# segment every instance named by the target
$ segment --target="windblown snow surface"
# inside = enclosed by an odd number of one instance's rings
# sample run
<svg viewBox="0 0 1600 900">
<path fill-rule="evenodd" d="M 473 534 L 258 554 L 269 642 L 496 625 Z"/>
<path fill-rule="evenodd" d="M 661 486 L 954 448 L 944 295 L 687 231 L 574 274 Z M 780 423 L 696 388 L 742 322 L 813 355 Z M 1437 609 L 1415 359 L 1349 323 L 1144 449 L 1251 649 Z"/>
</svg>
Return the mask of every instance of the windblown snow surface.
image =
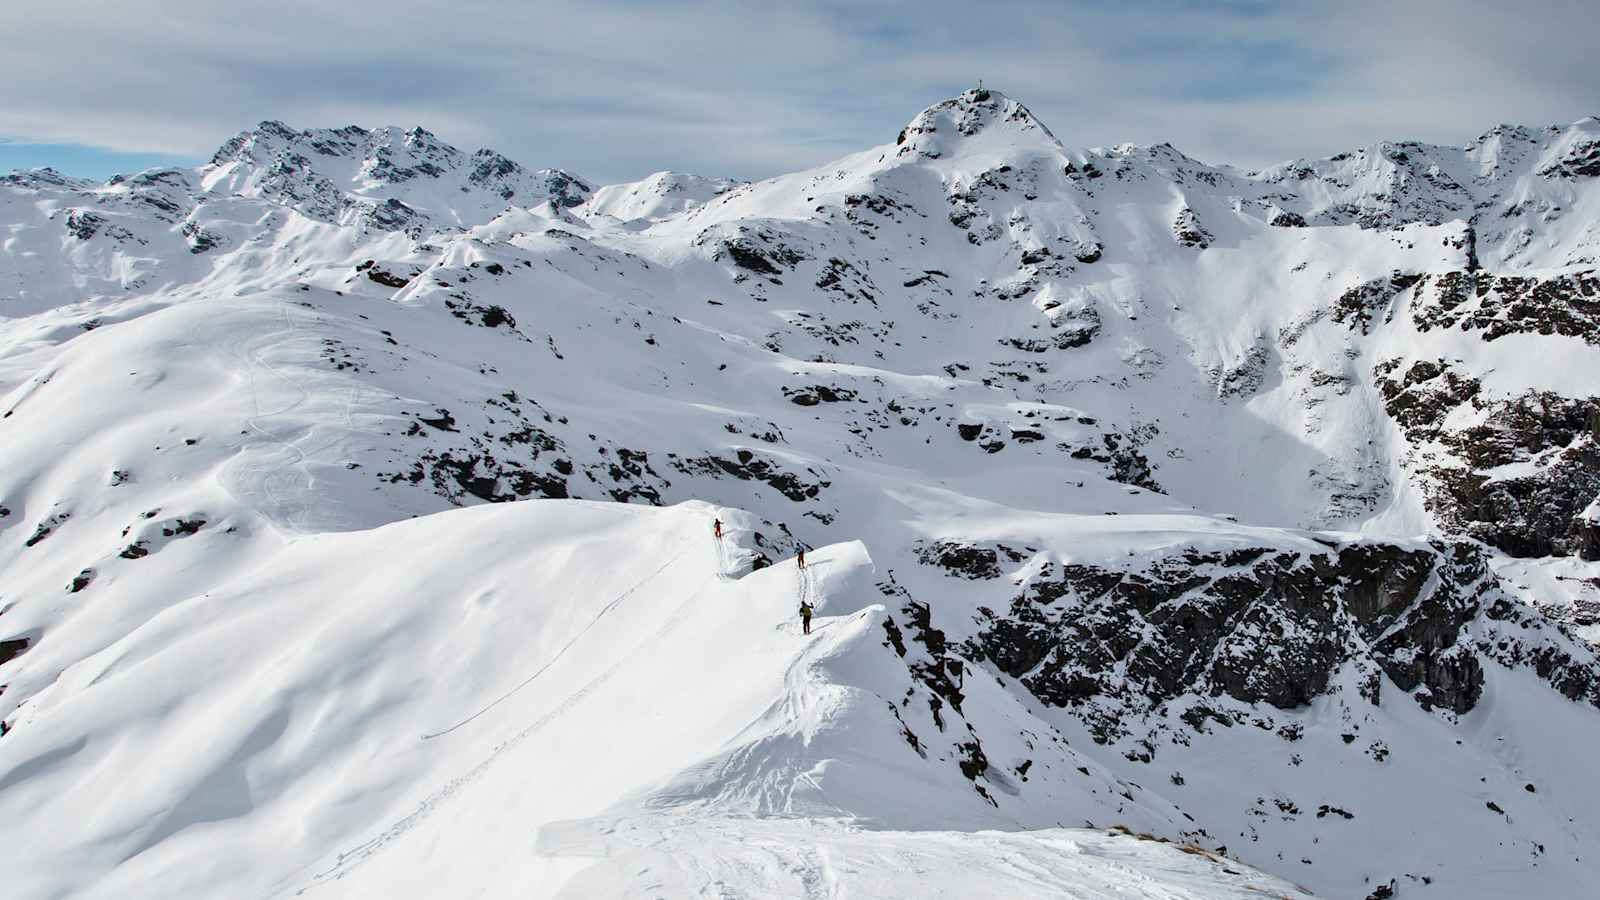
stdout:
<svg viewBox="0 0 1600 900">
<path fill-rule="evenodd" d="M 1194 162 L 1169 146 L 1074 149 L 1003 94 L 973 90 L 920 113 L 891 142 L 815 169 L 752 184 L 666 172 L 616 187 L 450 147 L 423 130 L 251 128 L 196 170 L 157 169 L 95 185 L 41 169 L 0 178 L 0 707 L 0 864 L 8 897 L 225 896 L 1472 898 L 1588 896 L 1600 873 L 1600 789 L 1591 772 L 1600 737 L 1600 277 L 1600 123 L 1495 129 L 1463 149 L 1396 142 L 1252 173 Z M 800 633 L 800 601 L 818 608 L 812 635 Z"/>
</svg>

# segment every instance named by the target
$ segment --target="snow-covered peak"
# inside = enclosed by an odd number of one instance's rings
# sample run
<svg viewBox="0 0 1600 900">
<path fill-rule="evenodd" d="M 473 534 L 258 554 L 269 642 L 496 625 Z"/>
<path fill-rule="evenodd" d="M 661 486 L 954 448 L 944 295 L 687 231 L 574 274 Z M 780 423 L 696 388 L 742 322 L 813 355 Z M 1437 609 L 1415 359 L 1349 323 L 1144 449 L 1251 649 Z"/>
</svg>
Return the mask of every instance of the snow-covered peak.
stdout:
<svg viewBox="0 0 1600 900">
<path fill-rule="evenodd" d="M 19 169 L 0 176 L 0 185 L 22 188 L 52 187 L 56 188 L 85 189 L 93 185 L 93 181 L 64 175 L 49 166 L 39 168 Z"/>
<path fill-rule="evenodd" d="M 710 177 L 661 170 L 638 181 L 604 186 L 597 191 L 583 206 L 583 214 L 611 217 L 624 222 L 639 220 L 656 220 L 681 213 L 698 206 L 738 186 L 741 182 L 731 179 Z"/>
<path fill-rule="evenodd" d="M 1590 116 L 1579 120 L 1561 130 L 1548 141 L 1546 152 L 1541 156 L 1537 170 L 1543 177 L 1588 178 L 1600 177 L 1600 118 Z"/>
<path fill-rule="evenodd" d="M 215 153 L 210 161 L 211 167 L 222 167 L 237 163 L 260 165 L 267 164 L 279 155 L 289 153 L 309 153 L 326 157 L 348 157 L 356 154 L 370 138 L 371 132 L 354 125 L 336 129 L 317 129 L 300 132 L 278 120 L 265 120 L 253 128 L 243 131 L 223 144 Z"/>
<path fill-rule="evenodd" d="M 560 169 L 543 169 L 530 172 L 530 178 L 533 186 L 532 193 L 536 199 L 542 196 L 562 208 L 576 207 L 586 201 L 594 192 L 595 188 L 588 182 L 578 176 Z"/>
<path fill-rule="evenodd" d="M 496 152 L 485 148 L 468 155 L 420 126 L 404 129 L 392 126 L 369 131 L 358 126 L 298 131 L 278 121 L 266 121 L 226 142 L 201 170 L 204 190 L 270 199 L 290 205 L 314 219 L 332 222 L 358 220 L 380 230 L 419 234 L 431 227 L 468 227 L 486 222 L 508 207 L 537 205 L 552 201 L 565 208 L 582 203 L 594 188 L 580 177 L 555 169 L 531 171 Z"/>
<path fill-rule="evenodd" d="M 1061 145 L 1047 127 L 1022 104 L 995 90 L 975 88 L 925 109 L 910 121 L 897 138 L 901 156 L 916 153 L 926 158 L 937 159 L 1008 150 L 1060 152 Z"/>
<path fill-rule="evenodd" d="M 465 155 L 453 147 L 440 141 L 429 132 L 417 126 L 405 131 L 392 127 L 386 127 L 372 133 L 364 149 L 361 172 L 371 182 L 392 184 L 401 183 L 424 177 L 439 178 L 462 167 L 466 160 Z"/>
<path fill-rule="evenodd" d="M 370 131 L 355 125 L 334 129 L 296 130 L 278 121 L 266 121 L 226 142 L 213 156 L 209 168 L 212 174 L 243 171 L 247 176 L 261 170 L 290 173 L 314 171 L 324 175 L 342 175 L 345 181 L 369 184 L 397 184 L 425 177 L 438 178 L 463 166 L 467 157 L 420 126 L 407 129 L 391 126 Z"/>
<path fill-rule="evenodd" d="M 1447 146 L 1414 141 L 1383 141 L 1321 159 L 1289 161 L 1249 176 L 1293 222 L 1317 226 L 1355 224 L 1368 229 L 1389 229 L 1419 223 L 1438 226 L 1456 220 L 1470 229 L 1476 264 L 1529 269 L 1591 264 L 1596 258 L 1594 234 L 1589 226 L 1598 196 L 1583 185 L 1600 174 L 1600 125 L 1591 117 L 1565 126 L 1529 127 L 1501 124 L 1463 146 Z"/>
</svg>

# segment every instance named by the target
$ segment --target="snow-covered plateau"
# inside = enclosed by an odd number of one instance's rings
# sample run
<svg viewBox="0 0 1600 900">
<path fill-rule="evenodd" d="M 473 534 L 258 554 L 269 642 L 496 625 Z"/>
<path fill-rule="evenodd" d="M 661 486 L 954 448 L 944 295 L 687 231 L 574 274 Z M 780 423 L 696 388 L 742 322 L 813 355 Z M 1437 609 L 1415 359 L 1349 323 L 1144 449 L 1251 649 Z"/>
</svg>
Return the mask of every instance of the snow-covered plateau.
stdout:
<svg viewBox="0 0 1600 900">
<path fill-rule="evenodd" d="M 43 168 L 0 177 L 0 874 L 6 897 L 554 897 L 1581 898 L 1600 877 L 1600 233 L 1600 119 L 1544 128 L 1498 126 L 1464 148 L 1391 142 L 1254 172 L 1196 162 L 1169 145 L 1078 148 L 998 91 L 973 90 L 924 110 L 886 143 L 814 169 L 753 183 L 667 172 L 618 186 L 451 147 L 423 129 L 297 129 L 269 121 L 228 141 L 208 164 L 84 182 Z"/>
</svg>

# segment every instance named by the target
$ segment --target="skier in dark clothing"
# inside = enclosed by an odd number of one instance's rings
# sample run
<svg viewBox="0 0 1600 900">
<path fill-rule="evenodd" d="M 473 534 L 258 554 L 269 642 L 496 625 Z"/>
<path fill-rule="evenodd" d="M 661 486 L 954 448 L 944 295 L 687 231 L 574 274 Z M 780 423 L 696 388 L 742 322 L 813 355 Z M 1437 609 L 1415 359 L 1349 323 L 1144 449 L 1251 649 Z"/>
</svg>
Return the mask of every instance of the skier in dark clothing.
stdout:
<svg viewBox="0 0 1600 900">
<path fill-rule="evenodd" d="M 713 532 L 716 539 L 720 540 L 722 536 L 722 524 L 719 519 L 714 519 Z"/>
<path fill-rule="evenodd" d="M 803 547 L 798 549 L 797 554 L 797 567 L 801 569 L 805 569 L 805 551 Z"/>
<path fill-rule="evenodd" d="M 807 602 L 802 600 L 799 607 L 799 613 L 802 619 L 803 633 L 807 635 L 811 634 L 811 621 L 813 613 L 813 607 Z"/>
</svg>

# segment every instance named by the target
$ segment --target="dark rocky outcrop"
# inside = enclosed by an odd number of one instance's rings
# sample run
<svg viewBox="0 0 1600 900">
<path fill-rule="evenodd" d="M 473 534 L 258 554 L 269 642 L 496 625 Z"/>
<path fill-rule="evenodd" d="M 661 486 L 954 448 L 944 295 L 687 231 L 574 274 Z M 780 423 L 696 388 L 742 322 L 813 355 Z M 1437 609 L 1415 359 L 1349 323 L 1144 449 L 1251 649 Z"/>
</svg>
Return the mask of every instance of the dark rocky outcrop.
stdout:
<svg viewBox="0 0 1600 900">
<path fill-rule="evenodd" d="M 1516 397 L 1487 397 L 1478 380 L 1458 373 L 1450 360 L 1421 360 L 1401 369 L 1398 361 L 1382 362 L 1374 372 L 1387 412 L 1401 428 L 1411 446 L 1405 459 L 1434 515 L 1451 532 L 1479 539 L 1513 556 L 1566 555 L 1580 551 L 1585 527 L 1578 517 L 1600 492 L 1600 444 L 1593 433 L 1592 420 L 1600 406 L 1600 396 L 1578 399 L 1533 390 Z M 1465 405 L 1477 424 L 1449 426 L 1452 414 Z M 1521 473 L 1505 477 L 1493 471 L 1513 463 L 1523 464 Z"/>
<path fill-rule="evenodd" d="M 1513 334 L 1562 335 L 1579 338 L 1600 347 L 1600 271 L 1589 270 L 1548 277 L 1493 275 L 1487 273 L 1455 272 L 1424 276 L 1418 291 L 1414 314 L 1418 329 L 1451 328 L 1478 333 L 1488 342 Z"/>
<path fill-rule="evenodd" d="M 1583 559 L 1589 561 L 1600 561 L 1600 498 L 1585 513 L 1575 520 L 1574 527 L 1577 533 L 1578 555 Z"/>
<path fill-rule="evenodd" d="M 793 403 L 800 406 L 815 406 L 821 403 L 834 403 L 851 401 L 857 398 L 857 393 L 850 389 L 826 385 L 816 385 L 797 389 L 783 388 L 784 395 Z"/>
<path fill-rule="evenodd" d="M 980 735 L 963 713 L 964 689 L 967 662 L 943 631 L 933 624 L 931 607 L 919 602 L 898 582 L 891 570 L 876 587 L 892 611 L 884 620 L 886 639 L 883 643 L 900 657 L 914 682 L 920 688 L 939 738 L 951 741 L 955 763 L 964 777 L 971 781 L 976 792 L 992 805 L 995 799 L 980 780 L 991 772 L 991 763 L 984 751 Z M 906 725 L 900 713 L 895 711 L 909 745 L 926 759 L 925 744 Z M 1029 762 L 1018 768 L 1024 780 Z M 914 687 L 902 702 L 908 702 L 918 689 Z"/>
<path fill-rule="evenodd" d="M 805 254 L 782 243 L 773 232 L 757 231 L 750 234 L 722 241 L 719 248 L 719 256 L 726 256 L 735 266 L 760 275 L 777 276 L 807 258 Z"/>
<path fill-rule="evenodd" d="M 191 254 L 199 255 L 203 254 L 226 244 L 226 239 L 221 235 L 204 228 L 191 221 L 183 224 L 181 232 L 187 240 Z"/>
<path fill-rule="evenodd" d="M 999 565 L 1002 552 L 1014 561 L 1019 561 L 1022 557 L 1017 551 L 1003 545 L 984 546 L 952 541 L 940 541 L 918 545 L 916 549 L 918 560 L 925 565 L 936 566 L 943 569 L 950 575 L 971 580 L 997 579 L 1001 573 Z"/>
<path fill-rule="evenodd" d="M 563 441 L 551 433 L 551 429 L 567 423 L 550 415 L 535 401 L 511 390 L 482 402 L 484 414 L 469 409 L 460 416 L 440 408 L 432 417 L 419 415 L 405 435 L 431 442 L 403 463 L 398 471 L 378 471 L 376 476 L 388 483 L 426 486 L 455 505 L 474 501 L 505 502 L 533 497 L 562 498 L 578 496 L 567 480 L 578 471 Z M 585 468 L 583 475 L 612 499 L 659 502 L 659 489 L 666 484 L 633 454 L 601 447 L 596 449 L 601 461 Z"/>
<path fill-rule="evenodd" d="M 371 281 L 384 286 L 398 289 L 405 287 L 410 280 L 402 276 L 390 273 L 383 269 L 373 265 L 367 271 L 367 276 Z"/>
<path fill-rule="evenodd" d="M 701 457 L 686 458 L 668 454 L 671 464 L 681 472 L 691 475 L 728 475 L 742 480 L 763 482 L 794 502 L 803 502 L 817 498 L 832 483 L 815 470 L 805 469 L 811 480 L 807 480 L 780 467 L 767 459 L 758 457 L 752 451 L 741 449 L 736 452 L 734 460 L 711 453 Z"/>
<path fill-rule="evenodd" d="M 1539 175 L 1547 178 L 1554 177 L 1579 178 L 1600 177 L 1600 141 L 1590 140 L 1575 143 L 1562 158 L 1539 171 Z"/>
<path fill-rule="evenodd" d="M 1421 707 L 1459 714 L 1474 709 L 1483 691 L 1485 660 L 1531 669 L 1569 697 L 1600 706 L 1600 664 L 1557 638 L 1554 627 L 1529 608 L 1509 601 L 1487 567 L 1487 555 L 1473 545 L 1440 543 L 1416 547 L 1366 542 L 1334 545 L 1319 554 L 1252 546 L 1224 552 L 1185 551 L 1138 569 L 1048 562 L 1016 585 L 1006 610 L 979 609 L 979 631 L 961 650 L 1020 682 L 1043 703 L 1075 709 L 1101 740 L 1126 734 L 1131 719 L 1196 696 L 1292 710 L 1349 683 L 1367 703 L 1380 704 L 1384 681 L 1409 694 Z M 1011 548 L 941 542 L 919 547 L 918 559 L 961 579 L 994 581 L 1000 577 L 1002 553 L 1020 561 L 1024 554 Z M 1183 715 L 1192 728 L 1229 714 L 1202 702 Z M 1504 632 L 1483 624 L 1501 622 L 1517 627 Z"/>
<path fill-rule="evenodd" d="M 1181 245 L 1198 249 L 1207 249 L 1214 238 L 1203 226 L 1195 212 L 1185 205 L 1176 215 L 1172 224 L 1172 232 L 1175 239 Z"/>
<path fill-rule="evenodd" d="M 1373 318 L 1379 311 L 1389 307 L 1395 298 L 1420 282 L 1423 276 L 1395 271 L 1386 279 L 1379 279 L 1363 283 L 1344 292 L 1333 304 L 1332 320 L 1348 325 L 1364 334 L 1370 333 Z M 1384 317 L 1385 322 L 1390 321 L 1387 312 Z"/>
<path fill-rule="evenodd" d="M 59 527 L 71 517 L 71 513 L 60 513 L 49 516 L 37 524 L 34 531 L 24 543 L 25 547 L 31 548 L 45 540 Z"/>
<path fill-rule="evenodd" d="M 65 229 L 73 237 L 81 241 L 91 240 L 105 224 L 105 219 L 101 216 L 85 210 L 70 210 L 65 220 Z"/>
<path fill-rule="evenodd" d="M 0 666 L 27 650 L 30 645 L 30 639 L 23 637 L 14 639 L 0 640 Z"/>
</svg>

